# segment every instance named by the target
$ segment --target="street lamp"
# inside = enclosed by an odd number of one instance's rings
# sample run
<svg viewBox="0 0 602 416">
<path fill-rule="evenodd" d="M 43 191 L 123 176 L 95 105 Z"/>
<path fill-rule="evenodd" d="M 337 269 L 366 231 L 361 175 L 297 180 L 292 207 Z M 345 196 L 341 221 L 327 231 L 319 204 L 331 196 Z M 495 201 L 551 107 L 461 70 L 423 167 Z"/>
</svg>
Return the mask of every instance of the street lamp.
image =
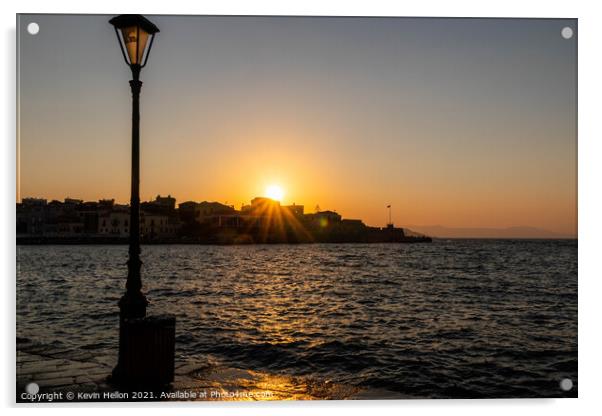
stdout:
<svg viewBox="0 0 602 416">
<path fill-rule="evenodd" d="M 132 94 L 132 122 L 131 199 L 130 206 L 128 275 L 126 285 L 126 291 L 119 301 L 120 314 L 118 363 L 112 374 L 112 380 L 117 383 L 130 386 L 153 385 L 164 385 L 173 381 L 174 375 L 175 340 L 175 317 L 167 315 L 163 316 L 147 317 L 146 312 L 148 302 L 141 289 L 140 231 L 139 227 L 140 209 L 139 184 L 140 171 L 139 154 L 139 126 L 140 122 L 139 99 L 142 83 L 139 79 L 141 69 L 146 65 L 155 35 L 159 30 L 155 25 L 141 15 L 120 15 L 109 20 L 114 27 L 126 64 L 131 68 L 133 79 L 129 81 Z"/>
<path fill-rule="evenodd" d="M 160 30 L 151 22 L 140 15 L 126 15 L 116 16 L 109 21 L 114 27 L 124 59 L 131 69 L 133 78 L 130 82 L 132 97 L 132 141 L 130 221 L 128 272 L 126 287 L 126 292 L 119 302 L 121 321 L 125 318 L 145 318 L 148 302 L 141 290 L 142 285 L 140 271 L 141 267 L 140 252 L 140 233 L 139 226 L 140 208 L 139 185 L 140 166 L 139 159 L 139 126 L 140 122 L 139 105 L 139 99 L 142 83 L 139 79 L 140 71 L 147 63 L 155 35 Z"/>
</svg>

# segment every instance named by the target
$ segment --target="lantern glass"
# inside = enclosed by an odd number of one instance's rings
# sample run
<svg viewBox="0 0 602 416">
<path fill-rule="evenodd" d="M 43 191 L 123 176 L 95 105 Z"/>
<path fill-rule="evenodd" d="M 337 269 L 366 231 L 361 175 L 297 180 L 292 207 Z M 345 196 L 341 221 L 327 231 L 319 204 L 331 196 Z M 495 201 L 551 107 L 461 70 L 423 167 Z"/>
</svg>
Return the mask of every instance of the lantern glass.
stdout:
<svg viewBox="0 0 602 416">
<path fill-rule="evenodd" d="M 143 64 L 143 61 L 150 36 L 148 32 L 147 32 L 139 26 L 128 26 L 121 29 L 122 40 L 129 60 L 129 64 Z"/>
</svg>

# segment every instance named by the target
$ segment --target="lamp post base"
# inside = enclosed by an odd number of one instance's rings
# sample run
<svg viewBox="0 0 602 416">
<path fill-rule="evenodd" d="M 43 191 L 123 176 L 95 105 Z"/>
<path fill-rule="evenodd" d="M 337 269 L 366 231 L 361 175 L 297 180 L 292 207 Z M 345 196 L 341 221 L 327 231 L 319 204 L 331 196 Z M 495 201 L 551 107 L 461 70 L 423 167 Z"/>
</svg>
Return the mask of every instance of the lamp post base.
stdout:
<svg viewBox="0 0 602 416">
<path fill-rule="evenodd" d="M 118 363 L 113 371 L 110 379 L 111 383 L 125 388 L 154 387 L 159 387 L 167 385 L 173 382 L 175 365 L 175 317 L 167 315 L 138 318 L 125 318 L 120 321 L 120 346 Z"/>
</svg>

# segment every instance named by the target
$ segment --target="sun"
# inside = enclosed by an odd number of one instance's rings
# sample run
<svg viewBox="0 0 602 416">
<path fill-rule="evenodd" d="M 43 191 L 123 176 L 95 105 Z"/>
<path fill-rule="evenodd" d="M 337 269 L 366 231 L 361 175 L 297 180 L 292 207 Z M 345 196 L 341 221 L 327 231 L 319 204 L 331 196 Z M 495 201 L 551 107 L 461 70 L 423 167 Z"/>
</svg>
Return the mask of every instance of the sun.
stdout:
<svg viewBox="0 0 602 416">
<path fill-rule="evenodd" d="M 284 196 L 284 190 L 278 185 L 269 185 L 268 187 L 267 185 L 265 192 L 267 197 L 274 200 L 281 202 Z"/>
</svg>

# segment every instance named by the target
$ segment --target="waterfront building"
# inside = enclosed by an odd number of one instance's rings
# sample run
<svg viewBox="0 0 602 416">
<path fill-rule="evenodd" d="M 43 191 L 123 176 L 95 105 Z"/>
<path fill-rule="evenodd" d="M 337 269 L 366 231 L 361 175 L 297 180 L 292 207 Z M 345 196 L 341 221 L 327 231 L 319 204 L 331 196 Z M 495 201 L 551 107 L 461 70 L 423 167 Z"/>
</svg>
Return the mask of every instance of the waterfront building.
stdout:
<svg viewBox="0 0 602 416">
<path fill-rule="evenodd" d="M 304 206 L 302 205 L 297 205 L 293 203 L 292 205 L 284 206 L 282 208 L 287 211 L 291 214 L 297 217 L 303 217 L 304 213 Z"/>
<path fill-rule="evenodd" d="M 178 219 L 165 215 L 157 214 L 153 213 L 141 212 L 140 219 L 140 234 L 142 238 L 152 239 L 159 238 L 170 238 L 176 236 L 179 226 L 179 222 L 174 221 Z"/>
<path fill-rule="evenodd" d="M 21 203 L 16 205 L 16 210 L 17 234 L 37 235 L 41 235 L 44 233 L 44 229 L 46 222 L 46 212 L 47 200 L 40 198 L 23 198 Z"/>
<path fill-rule="evenodd" d="M 102 214 L 99 218 L 98 233 L 103 236 L 120 237 L 129 237 L 129 228 L 130 215 L 127 210 L 120 210 L 118 211 L 113 211 Z"/>
<path fill-rule="evenodd" d="M 189 201 L 184 203 L 179 204 L 179 216 L 182 221 L 188 223 L 192 222 L 203 223 L 211 223 L 219 220 L 219 216 L 228 216 L 235 215 L 237 211 L 235 211 L 234 207 L 216 202 L 212 202 L 204 201 L 200 203 Z"/>
<path fill-rule="evenodd" d="M 174 199 L 169 193 L 167 197 L 162 197 L 159 195 L 156 196 L 155 200 L 151 202 L 151 204 L 166 210 L 171 211 L 175 210 L 176 201 L 175 197 Z"/>
<path fill-rule="evenodd" d="M 334 225 L 340 223 L 342 219 L 341 215 L 333 211 L 325 210 L 327 211 L 319 211 L 315 213 L 305 215 L 306 220 L 312 225 L 318 227 L 322 227 L 322 228 Z"/>
</svg>

